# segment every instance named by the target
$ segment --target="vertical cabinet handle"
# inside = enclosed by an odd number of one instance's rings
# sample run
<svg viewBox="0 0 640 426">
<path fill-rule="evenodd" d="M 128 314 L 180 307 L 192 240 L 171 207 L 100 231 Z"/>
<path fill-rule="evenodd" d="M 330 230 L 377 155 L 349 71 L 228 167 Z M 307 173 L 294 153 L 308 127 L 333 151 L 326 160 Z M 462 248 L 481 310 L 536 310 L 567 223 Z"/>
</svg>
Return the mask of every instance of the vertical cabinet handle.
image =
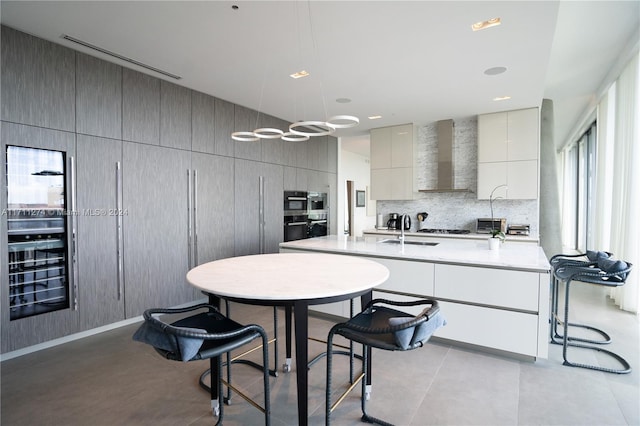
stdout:
<svg viewBox="0 0 640 426">
<path fill-rule="evenodd" d="M 77 241 L 76 199 L 75 186 L 76 186 L 75 167 L 75 161 L 73 156 L 69 156 L 68 159 L 69 179 L 68 184 L 68 191 L 69 195 L 68 199 L 70 204 L 70 225 L 71 231 L 69 240 L 71 247 L 70 254 L 71 268 L 71 272 L 70 276 L 71 282 L 69 287 L 70 291 L 70 295 L 72 302 L 72 309 L 76 311 L 78 310 L 78 276 L 77 253 L 77 249 L 76 245 Z"/>
<path fill-rule="evenodd" d="M 265 180 L 264 176 L 260 176 L 259 179 L 259 234 L 259 246 L 260 254 L 265 254 L 265 220 L 264 201 L 265 196 L 264 189 L 264 184 Z"/>
<path fill-rule="evenodd" d="M 192 231 L 193 233 L 192 224 L 192 186 L 191 171 L 189 168 L 187 171 L 187 217 L 188 221 L 187 225 L 188 229 L 188 269 L 191 269 L 193 267 L 192 248 Z"/>
<path fill-rule="evenodd" d="M 116 225 L 117 247 L 117 300 L 121 300 L 122 296 L 124 280 L 123 253 L 123 221 L 122 198 L 122 177 L 121 164 L 119 161 L 115 163 L 116 205 Z"/>
<path fill-rule="evenodd" d="M 197 169 L 193 169 L 193 204 L 192 209 L 193 217 L 192 221 L 193 225 L 193 260 L 194 262 L 193 267 L 198 266 L 199 263 L 198 258 L 198 233 L 197 220 L 198 192 Z"/>
</svg>

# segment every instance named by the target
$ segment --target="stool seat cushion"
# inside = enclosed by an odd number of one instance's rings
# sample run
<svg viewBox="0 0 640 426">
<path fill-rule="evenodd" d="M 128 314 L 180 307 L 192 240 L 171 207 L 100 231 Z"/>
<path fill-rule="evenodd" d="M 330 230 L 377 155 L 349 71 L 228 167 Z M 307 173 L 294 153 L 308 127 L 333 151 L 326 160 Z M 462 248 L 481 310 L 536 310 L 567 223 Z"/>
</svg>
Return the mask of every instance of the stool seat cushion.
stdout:
<svg viewBox="0 0 640 426">
<path fill-rule="evenodd" d="M 589 260 L 593 262 L 597 262 L 601 259 L 607 259 L 610 257 L 609 253 L 608 253 L 604 251 L 596 251 L 586 250 L 586 255 Z"/>
<path fill-rule="evenodd" d="M 198 352 L 203 343 L 203 339 L 189 337 L 177 336 L 166 333 L 151 323 L 145 321 L 138 329 L 133 336 L 133 340 L 148 344 L 157 349 L 161 350 L 165 353 L 180 354 L 180 359 L 185 362 L 191 360 Z M 193 328 L 185 328 L 185 331 L 190 331 L 196 333 L 206 333 L 207 331 L 203 329 Z"/>
<path fill-rule="evenodd" d="M 446 325 L 446 321 L 441 313 L 439 312 L 428 320 L 416 326 L 398 330 L 394 332 L 394 337 L 397 345 L 404 350 L 406 350 L 417 345 L 426 343 L 434 332 L 439 328 Z M 392 327 L 399 326 L 413 320 L 415 317 L 394 317 L 389 319 L 389 325 Z"/>
<path fill-rule="evenodd" d="M 628 265 L 625 261 L 619 260 L 615 260 L 604 258 L 598 260 L 598 267 L 607 273 L 612 273 L 616 274 L 621 272 L 627 269 Z"/>
</svg>

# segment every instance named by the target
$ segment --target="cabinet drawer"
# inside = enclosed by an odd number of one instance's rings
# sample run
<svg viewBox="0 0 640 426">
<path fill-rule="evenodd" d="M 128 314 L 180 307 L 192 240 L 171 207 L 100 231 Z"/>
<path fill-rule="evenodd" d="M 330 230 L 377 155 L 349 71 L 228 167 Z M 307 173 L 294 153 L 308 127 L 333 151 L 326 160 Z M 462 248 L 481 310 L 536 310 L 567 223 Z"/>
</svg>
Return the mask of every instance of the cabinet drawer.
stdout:
<svg viewBox="0 0 640 426">
<path fill-rule="evenodd" d="M 477 304 L 506 307 L 511 309 L 526 310 L 534 312 L 538 311 L 539 286 L 540 282 L 539 273 L 507 270 L 446 265 L 435 265 L 435 297 L 470 302 Z"/>
<path fill-rule="evenodd" d="M 440 302 L 440 311 L 448 323 L 435 332 L 434 336 L 457 341 L 535 357 L 547 355 L 538 353 L 538 319 L 537 315 L 476 306 L 458 304 L 447 302 Z"/>
<path fill-rule="evenodd" d="M 390 271 L 390 275 L 387 281 L 375 288 L 425 296 L 434 296 L 434 265 L 430 263 L 420 262 L 403 261 L 391 259 L 377 258 L 368 258 L 387 267 Z"/>
</svg>

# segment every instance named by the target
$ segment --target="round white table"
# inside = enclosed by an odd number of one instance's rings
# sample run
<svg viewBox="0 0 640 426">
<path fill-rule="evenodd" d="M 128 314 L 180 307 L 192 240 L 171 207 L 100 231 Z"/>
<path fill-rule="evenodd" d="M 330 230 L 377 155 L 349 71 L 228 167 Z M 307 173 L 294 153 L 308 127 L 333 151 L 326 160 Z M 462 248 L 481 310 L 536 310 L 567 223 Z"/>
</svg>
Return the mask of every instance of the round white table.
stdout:
<svg viewBox="0 0 640 426">
<path fill-rule="evenodd" d="M 227 258 L 203 264 L 189 271 L 187 275 L 187 282 L 212 296 L 249 304 L 286 307 L 288 322 L 293 309 L 295 332 L 296 363 L 298 410 L 298 425 L 306 425 L 308 420 L 308 342 L 308 306 L 351 299 L 360 296 L 363 305 L 371 300 L 372 288 L 388 280 L 389 272 L 386 267 L 376 262 L 359 257 L 317 253 L 278 253 Z"/>
</svg>

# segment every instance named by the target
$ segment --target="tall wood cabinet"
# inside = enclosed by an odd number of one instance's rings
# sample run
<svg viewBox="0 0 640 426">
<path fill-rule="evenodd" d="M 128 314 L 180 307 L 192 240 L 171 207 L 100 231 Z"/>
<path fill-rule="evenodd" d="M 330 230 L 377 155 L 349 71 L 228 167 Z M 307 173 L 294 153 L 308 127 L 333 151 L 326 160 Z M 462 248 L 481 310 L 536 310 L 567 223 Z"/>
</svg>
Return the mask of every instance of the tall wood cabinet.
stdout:
<svg viewBox="0 0 640 426">
<path fill-rule="evenodd" d="M 478 117 L 478 199 L 488 199 L 494 188 L 504 184 L 507 188 L 498 188 L 493 195 L 509 199 L 538 199 L 539 117 L 538 107 L 519 110 L 480 115 Z"/>
<path fill-rule="evenodd" d="M 140 315 L 146 308 L 174 306 L 196 298 L 197 292 L 184 281 L 188 268 L 189 239 L 188 234 L 188 171 L 191 167 L 189 152 L 173 149 L 129 142 L 124 142 L 123 151 L 123 204 L 128 211 L 124 218 L 124 257 L 126 314 L 127 318 Z"/>
<path fill-rule="evenodd" d="M 283 170 L 282 166 L 259 163 L 249 160 L 235 159 L 235 256 L 243 255 L 278 252 L 278 244 L 282 241 L 283 205 Z"/>
<path fill-rule="evenodd" d="M 194 238 L 193 245 L 193 266 L 215 260 L 234 256 L 235 250 L 234 229 L 233 225 L 235 216 L 234 193 L 232 189 L 234 185 L 234 158 L 198 153 L 192 153 L 191 170 L 193 174 L 194 192 L 192 198 Z"/>
<path fill-rule="evenodd" d="M 77 180 L 78 236 L 79 308 L 81 319 L 81 329 L 86 330 L 125 319 L 124 269 L 123 258 L 123 236 L 122 221 L 129 210 L 122 205 L 122 141 L 78 134 L 77 143 Z"/>
</svg>

